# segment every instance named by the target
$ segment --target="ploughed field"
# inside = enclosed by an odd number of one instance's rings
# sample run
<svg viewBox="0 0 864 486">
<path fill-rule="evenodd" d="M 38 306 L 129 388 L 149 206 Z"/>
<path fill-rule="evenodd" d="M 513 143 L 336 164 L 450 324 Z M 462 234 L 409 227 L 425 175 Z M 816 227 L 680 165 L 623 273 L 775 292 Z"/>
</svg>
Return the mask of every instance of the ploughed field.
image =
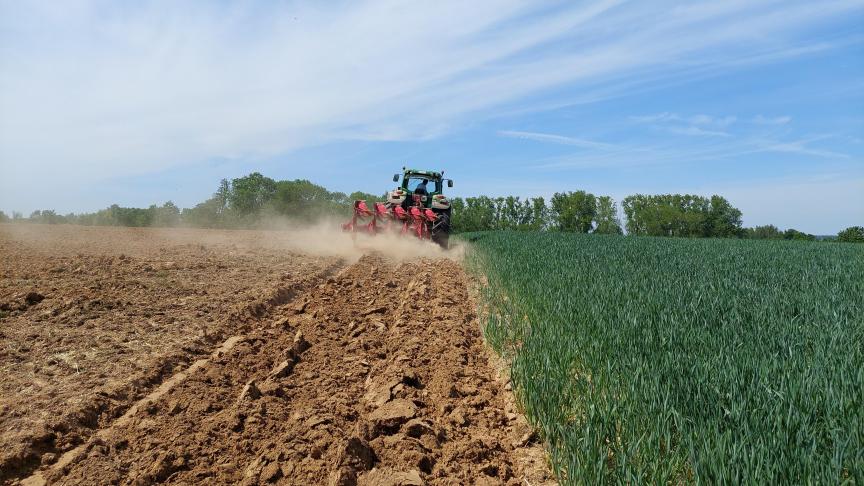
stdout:
<svg viewBox="0 0 864 486">
<path fill-rule="evenodd" d="M 554 233 L 536 234 L 498 232 L 469 234 L 468 264 L 488 282 L 484 292 L 489 317 L 485 335 L 493 346 L 513 359 L 511 378 L 531 423 L 535 424 L 548 448 L 553 468 L 563 483 L 592 483 L 863 484 L 864 474 L 864 247 L 855 244 L 619 237 Z"/>
<path fill-rule="evenodd" d="M 488 359 L 462 270 L 456 261 L 418 256 L 394 262 L 376 254 L 307 251 L 284 243 L 281 232 L 134 229 L 0 224 L 0 483 L 44 484 L 259 483 L 304 484 L 518 484 L 525 479 L 534 485 L 548 480 L 542 451 Z"/>
</svg>

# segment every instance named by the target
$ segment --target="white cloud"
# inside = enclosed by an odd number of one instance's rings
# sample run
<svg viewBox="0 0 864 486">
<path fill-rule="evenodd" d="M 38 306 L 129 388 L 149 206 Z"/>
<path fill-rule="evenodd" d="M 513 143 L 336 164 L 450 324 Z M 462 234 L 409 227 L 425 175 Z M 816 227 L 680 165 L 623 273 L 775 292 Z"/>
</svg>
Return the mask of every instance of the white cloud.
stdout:
<svg viewBox="0 0 864 486">
<path fill-rule="evenodd" d="M 767 117 L 760 114 L 754 117 L 751 121 L 751 123 L 762 125 L 784 125 L 790 122 L 792 118 L 788 116 Z"/>
<path fill-rule="evenodd" d="M 675 134 L 693 136 L 712 136 L 727 137 L 732 136 L 728 133 L 715 130 L 708 130 L 694 126 L 688 126 L 686 127 L 674 127 L 668 128 L 668 131 Z"/>
<path fill-rule="evenodd" d="M 665 112 L 661 113 L 648 115 L 632 116 L 628 117 L 633 121 L 639 123 L 658 123 L 674 121 L 675 122 L 679 122 L 683 120 L 683 118 L 676 114 Z"/>
<path fill-rule="evenodd" d="M 724 116 L 720 117 L 711 115 L 701 114 L 687 116 L 674 113 L 664 112 L 656 114 L 636 116 L 629 117 L 631 121 L 639 123 L 672 124 L 710 125 L 720 127 L 726 127 L 736 122 L 737 116 Z"/>
<path fill-rule="evenodd" d="M 711 125 L 721 127 L 726 127 L 736 122 L 737 118 L 738 117 L 732 116 L 715 117 L 703 114 L 701 115 L 696 115 L 689 118 L 690 123 L 698 125 Z"/>
<path fill-rule="evenodd" d="M 618 168 L 644 166 L 662 166 L 672 164 L 687 164 L 716 163 L 762 153 L 777 153 L 798 155 L 789 161 L 805 159 L 812 161 L 813 158 L 841 159 L 847 162 L 852 160 L 852 155 L 832 150 L 828 150 L 813 146 L 820 141 L 836 137 L 826 135 L 814 136 L 801 139 L 782 140 L 774 138 L 746 137 L 735 137 L 725 132 L 705 130 L 694 126 L 680 127 L 659 127 L 663 132 L 707 138 L 690 143 L 683 139 L 673 138 L 662 140 L 655 136 L 648 139 L 639 136 L 610 145 L 607 150 L 586 152 L 584 151 L 541 158 L 525 162 L 530 166 L 536 169 L 556 171 L 591 168 Z"/>
<path fill-rule="evenodd" d="M 121 3 L 80 0 L 65 2 L 0 2 L 0 190 L 0 204 L 22 197 L 34 186 L 49 182 L 60 189 L 66 184 L 158 171 L 213 158 L 256 158 L 338 140 L 405 140 L 435 137 L 475 115 L 519 103 L 550 88 L 565 85 L 591 92 L 622 79 L 656 82 L 710 67 L 733 66 L 743 58 L 772 59 L 782 46 L 795 50 L 799 28 L 861 8 L 860 1 L 796 2 L 706 2 L 681 6 L 650 2 L 603 1 L 585 6 L 568 3 L 532 4 L 515 0 L 444 1 L 406 4 L 398 1 L 300 4 L 269 2 L 177 2 L 165 0 Z M 735 118 L 705 119 L 699 114 L 689 122 L 699 126 L 731 124 Z"/>
<path fill-rule="evenodd" d="M 840 152 L 811 148 L 807 147 L 808 140 L 800 140 L 796 141 L 775 143 L 777 142 L 761 142 L 758 151 L 771 152 L 792 153 L 827 158 L 850 158 L 849 154 L 839 153 Z"/>
<path fill-rule="evenodd" d="M 539 142 L 575 146 L 590 149 L 607 149 L 614 148 L 614 145 L 561 135 L 531 132 L 506 130 L 508 131 L 498 131 L 499 135 L 512 138 L 517 138 Z"/>
</svg>

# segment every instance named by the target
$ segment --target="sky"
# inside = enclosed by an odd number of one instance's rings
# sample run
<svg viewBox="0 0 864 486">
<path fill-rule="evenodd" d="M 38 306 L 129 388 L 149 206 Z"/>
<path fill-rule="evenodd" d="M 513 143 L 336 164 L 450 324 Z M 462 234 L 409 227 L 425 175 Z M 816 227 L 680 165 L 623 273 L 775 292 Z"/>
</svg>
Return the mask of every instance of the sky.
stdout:
<svg viewBox="0 0 864 486">
<path fill-rule="evenodd" d="M 745 226 L 769 224 L 819 234 L 833 234 L 850 225 L 864 225 L 864 0 L 786 1 L 753 0 L 695 1 L 389 1 L 36 1 L 0 0 L 0 210 L 28 212 L 52 208 L 60 213 L 92 211 L 114 204 L 139 207 L 170 200 L 186 208 L 211 196 L 220 181 L 257 171 L 276 179 L 307 179 L 333 190 L 383 193 L 402 166 L 443 170 L 456 182 L 450 194 L 535 197 L 582 189 L 619 200 L 634 193 L 721 194 L 742 211 Z"/>
</svg>

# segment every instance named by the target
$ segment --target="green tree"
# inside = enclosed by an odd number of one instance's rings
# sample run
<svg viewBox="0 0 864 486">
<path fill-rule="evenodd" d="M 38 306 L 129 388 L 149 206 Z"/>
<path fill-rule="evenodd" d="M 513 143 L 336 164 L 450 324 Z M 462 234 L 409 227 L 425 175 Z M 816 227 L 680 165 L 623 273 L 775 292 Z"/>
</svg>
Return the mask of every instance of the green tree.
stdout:
<svg viewBox="0 0 864 486">
<path fill-rule="evenodd" d="M 712 236 L 712 225 L 710 221 L 711 207 L 711 203 L 709 199 L 696 195 L 680 195 L 676 194 L 671 196 L 672 206 L 677 210 L 676 215 L 677 221 L 671 221 L 672 230 L 669 236 L 694 237 L 705 237 Z"/>
<path fill-rule="evenodd" d="M 451 227 L 453 232 L 485 231 L 490 230 L 529 230 L 536 231 L 544 229 L 548 226 L 548 209 L 542 197 L 523 200 L 514 196 L 491 198 L 484 196 L 463 199 L 458 197 L 450 199 L 452 211 Z"/>
<path fill-rule="evenodd" d="M 39 219 L 40 222 L 47 224 L 61 224 L 65 222 L 65 219 L 62 215 L 58 215 L 55 210 L 42 210 Z"/>
<path fill-rule="evenodd" d="M 506 197 L 498 197 L 492 200 L 493 205 L 494 221 L 490 229 L 501 230 L 511 230 L 524 229 L 530 219 L 530 207 L 527 207 L 525 203 L 521 202 L 519 197 L 508 196 Z"/>
<path fill-rule="evenodd" d="M 790 228 L 784 232 L 784 239 L 788 240 L 792 240 L 813 241 L 816 239 L 815 235 L 804 233 L 794 229 Z"/>
<path fill-rule="evenodd" d="M 360 191 L 355 191 L 347 196 L 347 202 L 352 203 L 357 200 L 364 200 L 371 203 L 382 199 L 386 199 L 386 195 L 383 197 L 369 193 L 367 193 Z M 326 201 L 331 201 L 340 203 L 342 202 L 333 198 L 333 194 L 325 191 L 326 195 Z"/>
<path fill-rule="evenodd" d="M 488 196 L 480 196 L 476 197 L 470 197 L 465 199 L 465 205 L 461 217 L 464 231 L 484 231 L 494 229 L 495 219 L 495 210 L 494 203 Z"/>
<path fill-rule="evenodd" d="M 277 182 L 275 192 L 272 198 L 272 206 L 277 214 L 297 218 L 310 220 L 326 214 L 332 214 L 338 211 L 339 204 L 334 201 L 334 195 L 322 187 L 314 184 L 307 180 L 296 180 L 292 181 L 285 180 Z M 358 198 L 364 198 L 367 194 L 357 193 Z"/>
<path fill-rule="evenodd" d="M 548 212 L 549 212 L 543 197 L 537 197 L 525 202 L 530 208 L 530 216 L 526 229 L 530 231 L 537 231 L 545 229 L 548 225 Z"/>
<path fill-rule="evenodd" d="M 258 172 L 254 172 L 249 175 L 241 178 L 236 178 L 232 180 L 230 193 L 228 197 L 229 207 L 241 215 L 246 216 L 254 213 L 258 213 L 265 205 L 271 201 L 275 194 L 277 189 L 277 183 L 272 179 L 264 176 Z M 220 196 L 217 192 L 216 203 L 217 211 L 221 205 Z"/>
<path fill-rule="evenodd" d="M 179 224 L 181 211 L 172 201 L 168 201 L 161 206 L 152 205 L 148 210 L 152 213 L 151 222 L 153 226 L 166 227 L 172 227 Z"/>
<path fill-rule="evenodd" d="M 144 227 L 151 226 L 154 218 L 154 213 L 148 209 L 121 207 L 115 204 L 111 206 L 106 210 L 107 214 L 103 214 L 99 219 L 99 224 L 103 224 L 132 227 Z"/>
<path fill-rule="evenodd" d="M 184 224 L 195 227 L 208 227 L 213 228 L 226 226 L 225 215 L 223 212 L 222 202 L 217 195 L 203 202 L 198 204 L 192 208 L 183 209 L 181 213 L 181 219 Z"/>
<path fill-rule="evenodd" d="M 643 235 L 647 234 L 647 218 L 642 215 L 647 209 L 647 196 L 640 194 L 626 196 L 622 201 L 622 206 L 626 220 L 625 226 L 629 235 Z"/>
<path fill-rule="evenodd" d="M 219 186 L 213 197 L 215 198 L 218 204 L 217 210 L 220 214 L 225 212 L 227 210 L 231 194 L 231 190 L 229 182 L 227 179 L 224 178 L 220 180 Z"/>
<path fill-rule="evenodd" d="M 740 237 L 742 234 L 742 212 L 730 204 L 728 200 L 718 195 L 713 195 L 710 200 L 710 209 L 707 215 L 707 221 L 705 237 Z"/>
<path fill-rule="evenodd" d="M 608 196 L 601 196 L 596 198 L 596 215 L 595 217 L 596 225 L 593 233 L 604 234 L 623 234 L 621 223 L 617 213 L 617 207 L 613 199 Z"/>
<path fill-rule="evenodd" d="M 6 213 L 1 210 L 0 211 L 0 223 L 7 222 L 8 222 L 10 218 L 6 215 Z"/>
<path fill-rule="evenodd" d="M 864 243 L 864 226 L 851 226 L 839 232 L 837 236 L 837 241 L 842 242 L 860 243 Z"/>
<path fill-rule="evenodd" d="M 564 231 L 587 233 L 591 231 L 597 208 L 596 197 L 592 194 L 582 190 L 574 192 L 555 193 L 551 200 L 551 211 L 553 215 L 557 229 Z"/>
<path fill-rule="evenodd" d="M 466 231 L 464 225 L 463 219 L 464 217 L 465 203 L 463 199 L 458 197 L 450 198 L 451 214 L 451 231 L 455 233 Z"/>
<path fill-rule="evenodd" d="M 783 239 L 784 235 L 775 225 L 765 225 L 763 226 L 758 226 L 751 228 L 747 228 L 744 232 L 744 237 L 752 239 Z"/>
<path fill-rule="evenodd" d="M 639 194 L 626 197 L 622 202 L 627 222 L 627 230 L 629 234 L 636 235 L 665 236 L 702 236 L 704 231 L 704 221 L 708 203 L 706 199 L 688 195 L 673 194 L 659 195 L 646 195 Z"/>
</svg>

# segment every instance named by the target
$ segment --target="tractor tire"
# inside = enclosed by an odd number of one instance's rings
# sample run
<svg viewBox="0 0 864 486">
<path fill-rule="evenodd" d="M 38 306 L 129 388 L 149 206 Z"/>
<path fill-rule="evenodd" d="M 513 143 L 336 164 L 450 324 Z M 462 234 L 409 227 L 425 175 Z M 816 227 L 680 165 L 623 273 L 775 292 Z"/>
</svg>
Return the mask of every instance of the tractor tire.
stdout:
<svg viewBox="0 0 864 486">
<path fill-rule="evenodd" d="M 447 250 L 449 249 L 449 233 L 440 233 L 437 235 L 433 235 L 432 241 L 439 245 L 442 249 Z"/>
<path fill-rule="evenodd" d="M 449 249 L 450 223 L 450 215 L 446 212 L 439 213 L 438 218 L 433 227 L 432 234 L 432 241 L 437 244 L 445 250 Z"/>
</svg>

